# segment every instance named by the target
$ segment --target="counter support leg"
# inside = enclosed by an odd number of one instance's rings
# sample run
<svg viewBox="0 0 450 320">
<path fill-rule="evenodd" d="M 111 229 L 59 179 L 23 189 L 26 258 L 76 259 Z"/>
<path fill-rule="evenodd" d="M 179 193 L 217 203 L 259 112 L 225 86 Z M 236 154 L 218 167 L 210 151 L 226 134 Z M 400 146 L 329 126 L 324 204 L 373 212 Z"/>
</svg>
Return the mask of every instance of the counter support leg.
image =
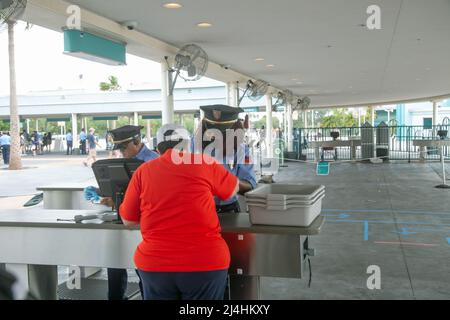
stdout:
<svg viewBox="0 0 450 320">
<path fill-rule="evenodd" d="M 25 288 L 35 297 L 40 300 L 57 300 L 57 287 L 58 283 L 57 270 L 57 266 L 37 265 L 15 264 L 6 264 L 6 270 L 12 273 Z"/>
<path fill-rule="evenodd" d="M 234 275 L 230 275 L 230 294 L 231 300 L 261 300 L 260 293 L 260 276 L 248 276 Z"/>
<path fill-rule="evenodd" d="M 419 156 L 420 162 L 425 162 L 425 156 L 426 148 L 422 146 L 420 148 L 420 154 Z"/>
</svg>

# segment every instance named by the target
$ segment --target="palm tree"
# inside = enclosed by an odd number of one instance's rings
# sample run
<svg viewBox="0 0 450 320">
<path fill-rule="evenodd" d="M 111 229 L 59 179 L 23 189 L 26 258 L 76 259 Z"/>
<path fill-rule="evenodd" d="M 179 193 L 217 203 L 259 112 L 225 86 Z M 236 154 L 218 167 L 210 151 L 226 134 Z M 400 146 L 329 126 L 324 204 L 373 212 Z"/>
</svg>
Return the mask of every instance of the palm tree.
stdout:
<svg viewBox="0 0 450 320">
<path fill-rule="evenodd" d="M 11 146 L 10 159 L 9 170 L 18 170 L 22 169 L 21 153 L 20 142 L 20 132 L 19 125 L 20 121 L 18 113 L 18 108 L 16 88 L 15 58 L 14 28 L 16 23 L 15 21 L 7 20 L 8 31 L 9 51 L 10 96 L 10 124 Z"/>
<path fill-rule="evenodd" d="M 101 82 L 100 85 L 100 90 L 103 91 L 117 91 L 121 89 L 121 86 L 119 85 L 118 78 L 114 76 L 111 76 L 108 78 L 109 82 Z"/>
<path fill-rule="evenodd" d="M 22 169 L 20 141 L 20 131 L 19 126 L 20 122 L 18 112 L 18 108 L 16 86 L 15 57 L 14 29 L 17 22 L 24 11 L 27 4 L 27 0 L 5 0 L 0 2 L 0 27 L 6 26 L 8 30 L 9 52 L 9 64 L 10 86 L 10 126 L 11 144 L 10 161 L 9 170 L 17 170 Z"/>
</svg>

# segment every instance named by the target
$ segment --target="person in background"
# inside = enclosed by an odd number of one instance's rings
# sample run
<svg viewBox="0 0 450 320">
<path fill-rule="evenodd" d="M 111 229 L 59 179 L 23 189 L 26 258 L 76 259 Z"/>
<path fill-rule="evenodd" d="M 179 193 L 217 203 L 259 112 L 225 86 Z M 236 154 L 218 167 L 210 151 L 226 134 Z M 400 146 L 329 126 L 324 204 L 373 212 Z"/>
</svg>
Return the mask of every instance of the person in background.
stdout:
<svg viewBox="0 0 450 320">
<path fill-rule="evenodd" d="M 73 138 L 71 130 L 68 130 L 66 136 L 67 150 L 66 154 L 69 155 L 69 152 L 71 156 L 73 153 Z"/>
<path fill-rule="evenodd" d="M 34 131 L 31 136 L 31 140 L 33 156 L 36 156 L 39 152 L 39 133 L 38 135 L 37 131 Z"/>
<path fill-rule="evenodd" d="M 159 154 L 148 149 L 142 141 L 141 136 L 141 132 L 142 126 L 137 126 L 127 125 L 110 131 L 109 135 L 113 151 L 120 151 L 124 158 L 130 158 L 141 160 L 147 162 L 151 161 L 159 157 Z M 107 268 L 108 280 L 108 300 L 124 300 L 126 292 L 128 277 L 127 270 L 125 269 Z M 86 200 L 91 200 L 91 198 L 100 198 L 98 191 L 95 187 L 91 186 L 85 189 L 85 196 Z M 110 198 L 102 198 L 101 203 L 108 206 L 113 207 L 113 200 Z"/>
<path fill-rule="evenodd" d="M 50 152 L 51 152 L 52 138 L 52 134 L 53 133 L 49 132 L 47 134 L 47 151 Z"/>
<path fill-rule="evenodd" d="M 47 150 L 48 138 L 48 134 L 46 133 L 44 133 L 42 140 L 42 152 L 45 153 L 45 151 L 49 151 Z"/>
<path fill-rule="evenodd" d="M 80 134 L 80 148 L 82 156 L 87 154 L 86 149 L 86 142 L 87 136 L 84 128 L 82 128 Z"/>
<path fill-rule="evenodd" d="M 25 130 L 24 129 L 21 136 L 23 139 L 23 151 L 22 149 L 23 154 L 27 154 L 29 150 L 30 138 L 30 137 L 27 131 Z"/>
<path fill-rule="evenodd" d="M 219 219 L 215 211 L 214 195 L 225 200 L 235 195 L 239 187 L 238 179 L 216 161 L 206 155 L 200 155 L 202 161 L 196 161 L 197 155 L 185 151 L 189 145 L 189 138 L 186 130 L 173 125 L 165 125 L 158 132 L 158 141 L 157 148 L 161 156 L 157 159 L 141 165 L 133 175 L 126 192 L 124 201 L 120 207 L 119 212 L 126 226 L 140 225 L 142 240 L 133 257 L 142 281 L 145 300 L 219 300 L 223 299 L 230 259 L 229 249 L 221 234 Z M 189 159 L 180 163 L 173 158 Z"/>
<path fill-rule="evenodd" d="M 8 133 L 3 133 L 0 137 L 0 146 L 2 153 L 4 165 L 9 165 L 10 155 L 10 151 L 11 139 Z"/>
<path fill-rule="evenodd" d="M 95 129 L 94 128 L 90 128 L 86 139 L 88 143 L 89 149 L 89 153 L 87 159 L 83 162 L 85 166 L 90 166 L 93 164 L 92 163 L 96 162 L 97 152 L 96 147 L 99 146 L 98 140 L 96 136 L 94 135 L 95 131 Z"/>
<path fill-rule="evenodd" d="M 22 155 L 26 155 L 26 142 L 23 132 L 20 136 L 20 141 L 21 153 Z"/>
</svg>

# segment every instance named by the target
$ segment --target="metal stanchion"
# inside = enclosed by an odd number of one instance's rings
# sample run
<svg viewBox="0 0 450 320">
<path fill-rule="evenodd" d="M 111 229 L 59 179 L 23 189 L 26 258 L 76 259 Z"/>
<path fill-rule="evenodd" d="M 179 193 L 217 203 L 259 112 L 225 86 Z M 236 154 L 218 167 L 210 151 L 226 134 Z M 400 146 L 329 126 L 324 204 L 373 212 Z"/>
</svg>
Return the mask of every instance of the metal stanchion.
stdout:
<svg viewBox="0 0 450 320">
<path fill-rule="evenodd" d="M 445 163 L 445 159 L 443 150 L 444 148 L 442 145 L 440 149 L 441 161 L 442 167 L 443 179 L 443 183 L 439 185 L 438 185 L 434 188 L 445 189 L 450 189 L 450 186 L 446 184 L 446 178 Z"/>
</svg>

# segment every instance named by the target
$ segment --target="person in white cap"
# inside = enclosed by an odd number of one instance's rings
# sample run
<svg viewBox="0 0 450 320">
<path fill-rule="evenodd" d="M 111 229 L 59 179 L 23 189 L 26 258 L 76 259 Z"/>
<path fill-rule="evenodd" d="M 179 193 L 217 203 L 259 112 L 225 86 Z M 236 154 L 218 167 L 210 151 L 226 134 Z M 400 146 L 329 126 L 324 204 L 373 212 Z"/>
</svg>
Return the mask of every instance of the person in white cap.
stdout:
<svg viewBox="0 0 450 320">
<path fill-rule="evenodd" d="M 89 148 L 89 151 L 87 159 L 83 162 L 85 166 L 89 166 L 96 161 L 97 154 L 96 147 L 101 145 L 99 145 L 97 137 L 95 137 L 94 132 L 95 134 L 95 129 L 90 127 L 89 131 L 89 135 L 88 133 L 86 141 L 87 140 Z"/>
<path fill-rule="evenodd" d="M 128 186 L 123 203 L 118 210 L 126 226 L 139 225 L 143 239 L 137 248 L 133 258 L 142 282 L 145 300 L 223 300 L 230 260 L 229 248 L 221 235 L 220 223 L 215 209 L 214 195 L 224 200 L 236 195 L 239 188 L 239 180 L 214 159 L 208 156 L 189 153 L 189 138 L 186 130 L 175 125 L 165 125 L 159 131 L 157 137 L 158 142 L 157 149 L 161 156 L 153 161 L 142 164 L 134 174 Z M 187 161 L 178 162 L 181 158 Z"/>
</svg>

